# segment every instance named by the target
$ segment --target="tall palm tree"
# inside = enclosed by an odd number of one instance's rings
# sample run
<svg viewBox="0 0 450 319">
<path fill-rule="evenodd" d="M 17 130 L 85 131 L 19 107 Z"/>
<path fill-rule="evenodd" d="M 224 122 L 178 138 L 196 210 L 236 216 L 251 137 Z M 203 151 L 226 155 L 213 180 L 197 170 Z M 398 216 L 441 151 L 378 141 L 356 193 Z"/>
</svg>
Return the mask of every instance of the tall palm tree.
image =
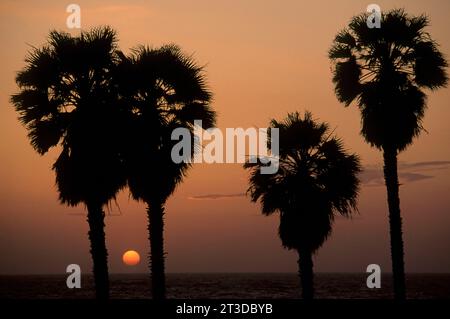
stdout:
<svg viewBox="0 0 450 319">
<path fill-rule="evenodd" d="M 215 114 L 210 107 L 211 95 L 206 86 L 202 68 L 197 66 L 193 59 L 183 54 L 179 47 L 171 44 L 157 49 L 138 47 L 129 58 L 122 54 L 117 77 L 123 101 L 127 106 L 130 114 L 129 119 L 128 147 L 125 153 L 127 166 L 128 184 L 133 198 L 147 203 L 148 228 L 151 252 L 149 261 L 152 281 L 152 294 L 154 299 L 165 299 L 165 259 L 163 231 L 164 223 L 165 203 L 185 175 L 190 164 L 184 162 L 177 164 L 171 159 L 171 149 L 178 142 L 171 139 L 172 130 L 178 127 L 187 127 L 192 134 L 194 128 L 194 120 L 203 120 L 203 127 L 211 127 L 215 121 Z M 191 135 L 191 151 L 187 158 L 191 158 L 195 149 L 193 134 Z"/>
<path fill-rule="evenodd" d="M 115 32 L 107 26 L 84 32 L 75 37 L 63 32 L 51 31 L 47 44 L 41 48 L 34 48 L 26 59 L 27 65 L 15 78 L 21 92 L 12 96 L 11 100 L 19 114 L 20 121 L 26 126 L 32 146 L 41 155 L 46 154 L 51 147 L 58 147 L 61 151 L 53 167 L 56 174 L 56 181 L 60 202 L 73 206 L 83 203 L 87 208 L 87 219 L 89 226 L 89 235 L 97 299 L 106 299 L 109 295 L 109 287 L 107 257 L 107 250 L 105 242 L 103 206 L 113 199 L 119 190 L 127 184 L 123 160 L 119 156 L 118 148 L 121 144 L 122 136 L 120 121 L 122 116 L 113 87 L 111 77 L 116 59 L 115 54 L 117 41 Z"/>
<path fill-rule="evenodd" d="M 333 79 L 338 100 L 348 106 L 355 100 L 361 112 L 361 133 L 366 141 L 372 146 L 383 151 L 384 163 L 384 173 L 388 199 L 393 277 L 395 297 L 400 300 L 405 298 L 404 252 L 402 234 L 402 221 L 400 212 L 399 187 L 397 168 L 397 154 L 406 149 L 423 130 L 422 121 L 426 107 L 426 96 L 423 90 L 428 89 L 434 90 L 447 85 L 446 67 L 447 63 L 436 43 L 424 29 L 430 24 L 426 16 L 409 16 L 402 10 L 393 10 L 382 15 L 381 28 L 369 29 L 366 23 L 368 16 L 364 14 L 354 17 L 347 28 L 338 33 L 329 52 L 329 57 L 334 64 Z"/>
<path fill-rule="evenodd" d="M 359 157 L 354 154 L 347 154 L 340 139 L 332 136 L 327 123 L 318 123 L 313 120 L 311 113 L 306 112 L 303 119 L 298 112 L 289 114 L 282 122 L 271 120 L 271 128 L 279 128 L 279 143 L 280 149 L 279 170 L 274 174 L 261 174 L 260 169 L 264 165 L 259 162 L 255 163 L 245 162 L 244 167 L 250 170 L 250 185 L 248 191 L 253 202 L 260 201 L 262 206 L 262 214 L 269 215 L 279 211 L 280 217 L 279 234 L 284 248 L 297 250 L 299 256 L 298 263 L 303 299 L 312 299 L 314 294 L 313 283 L 313 264 L 312 255 L 320 248 L 331 233 L 333 221 L 336 215 L 348 217 L 356 210 L 359 182 L 357 175 L 360 170 Z"/>
</svg>

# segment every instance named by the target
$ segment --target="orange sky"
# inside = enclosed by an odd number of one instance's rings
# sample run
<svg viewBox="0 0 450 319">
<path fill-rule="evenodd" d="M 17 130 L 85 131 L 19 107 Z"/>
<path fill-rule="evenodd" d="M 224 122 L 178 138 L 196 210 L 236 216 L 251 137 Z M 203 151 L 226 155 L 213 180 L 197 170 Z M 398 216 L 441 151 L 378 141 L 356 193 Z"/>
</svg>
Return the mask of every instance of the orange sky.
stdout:
<svg viewBox="0 0 450 319">
<path fill-rule="evenodd" d="M 338 219 L 332 236 L 319 252 L 315 262 L 317 271 L 364 272 L 368 264 L 379 263 L 384 271 L 390 271 L 386 199 L 384 186 L 380 186 L 381 154 L 365 144 L 359 134 L 359 115 L 356 107 L 344 108 L 334 97 L 327 51 L 336 32 L 343 28 L 352 16 L 363 11 L 370 2 L 360 1 L 312 1 L 307 4 L 300 1 L 171 1 L 163 0 L 141 1 L 76 1 L 81 7 L 83 28 L 107 24 L 118 30 L 121 48 L 126 51 L 137 43 L 157 45 L 174 42 L 206 66 L 208 81 L 214 95 L 214 107 L 218 113 L 218 127 L 266 127 L 270 118 L 281 118 L 291 111 L 309 109 L 318 119 L 330 122 L 349 149 L 360 154 L 367 169 L 359 205 L 360 214 L 352 220 Z M 58 204 L 51 166 L 57 155 L 56 150 L 41 158 L 32 149 L 9 101 L 9 96 L 17 90 L 14 81 L 15 72 L 24 66 L 23 60 L 30 45 L 42 45 L 50 29 L 66 30 L 66 5 L 72 2 L 50 1 L 3 1 L 0 5 L 0 62 L 0 250 L 0 274 L 21 273 L 63 273 L 67 264 L 79 263 L 83 271 L 91 271 L 84 207 L 69 208 Z M 245 172 L 239 164 L 195 165 L 188 177 L 167 204 L 166 234 L 167 272 L 273 272 L 296 271 L 295 253 L 283 250 L 277 235 L 278 218 L 261 216 L 257 205 L 250 203 L 247 197 L 226 195 L 243 193 L 247 187 Z M 401 203 L 405 224 L 406 270 L 413 272 L 446 272 L 450 270 L 448 247 L 450 240 L 450 162 L 449 139 L 450 89 L 441 89 L 430 96 L 424 125 L 427 130 L 408 150 L 400 155 L 402 180 Z M 125 191 L 110 208 L 106 228 L 111 272 L 146 272 L 145 262 L 132 269 L 123 265 L 121 257 L 124 250 L 133 249 L 146 256 L 148 247 L 144 206 L 133 202 Z M 428 13 L 433 25 L 428 29 L 445 54 L 450 57 L 449 19 L 450 1 L 375 1 L 384 10 L 403 6 L 412 14 Z M 206 198 L 212 194 L 223 194 L 214 199 Z"/>
</svg>

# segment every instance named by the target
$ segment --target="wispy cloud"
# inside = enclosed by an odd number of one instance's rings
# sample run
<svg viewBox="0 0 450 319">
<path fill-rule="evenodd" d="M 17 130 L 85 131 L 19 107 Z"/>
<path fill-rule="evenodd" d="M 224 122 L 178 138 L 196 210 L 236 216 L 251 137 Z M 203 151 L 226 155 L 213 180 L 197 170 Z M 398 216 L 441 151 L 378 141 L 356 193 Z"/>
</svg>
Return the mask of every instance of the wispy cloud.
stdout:
<svg viewBox="0 0 450 319">
<path fill-rule="evenodd" d="M 420 162 L 411 162 L 413 163 L 401 162 L 399 165 L 400 168 L 409 169 L 413 169 L 418 168 L 424 170 L 432 170 L 445 169 L 450 167 L 450 161 L 424 161 Z"/>
<path fill-rule="evenodd" d="M 422 162 L 400 162 L 398 166 L 398 172 L 400 183 L 404 184 L 422 180 L 434 178 L 435 176 L 434 171 L 436 171 L 450 168 L 450 161 L 424 161 Z M 366 186 L 380 186 L 384 185 L 383 165 L 367 165 L 360 175 L 361 183 Z"/>
<path fill-rule="evenodd" d="M 214 193 L 210 194 L 198 195 L 188 197 L 188 199 L 195 200 L 213 200 L 231 198 L 244 197 L 245 195 L 245 193 Z"/>
</svg>

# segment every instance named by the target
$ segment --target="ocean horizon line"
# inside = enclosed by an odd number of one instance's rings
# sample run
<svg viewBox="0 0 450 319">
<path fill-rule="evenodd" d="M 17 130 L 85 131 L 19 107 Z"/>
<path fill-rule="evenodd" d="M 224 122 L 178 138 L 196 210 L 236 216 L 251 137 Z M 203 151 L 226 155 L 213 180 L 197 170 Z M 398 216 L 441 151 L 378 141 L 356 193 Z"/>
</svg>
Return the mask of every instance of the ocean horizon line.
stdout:
<svg viewBox="0 0 450 319">
<path fill-rule="evenodd" d="M 216 275 L 263 275 L 270 274 L 293 275 L 298 275 L 298 272 L 234 272 L 222 272 L 167 272 L 166 275 L 209 275 L 207 274 Z M 0 274 L 0 276 L 65 276 L 69 274 L 65 273 L 6 273 Z M 353 275 L 370 274 L 366 272 L 341 272 L 337 271 L 333 272 L 326 272 L 315 272 L 315 275 Z M 450 272 L 406 272 L 405 275 L 450 275 Z M 110 272 L 109 275 L 149 275 L 149 272 Z M 382 275 L 392 275 L 392 272 L 383 272 Z M 81 276 L 92 275 L 92 272 L 82 274 Z"/>
</svg>

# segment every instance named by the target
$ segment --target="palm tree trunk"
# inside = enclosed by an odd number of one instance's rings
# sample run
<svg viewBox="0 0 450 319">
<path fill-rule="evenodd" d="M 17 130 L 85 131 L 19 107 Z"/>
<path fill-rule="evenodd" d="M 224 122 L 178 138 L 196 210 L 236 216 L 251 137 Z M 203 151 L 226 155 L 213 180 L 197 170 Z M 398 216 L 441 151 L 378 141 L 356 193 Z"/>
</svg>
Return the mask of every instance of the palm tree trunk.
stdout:
<svg viewBox="0 0 450 319">
<path fill-rule="evenodd" d="M 164 206 L 161 204 L 153 206 L 148 205 L 147 211 L 148 217 L 148 226 L 150 245 L 151 250 L 150 255 L 150 266 L 152 285 L 152 293 L 153 299 L 160 300 L 165 299 L 165 265 L 164 242 L 163 234 L 164 226 Z"/>
<path fill-rule="evenodd" d="M 89 230 L 88 235 L 91 247 L 90 251 L 93 262 L 93 272 L 95 284 L 96 298 L 99 299 L 105 300 L 109 298 L 109 288 L 108 265 L 108 255 L 105 241 L 105 237 L 104 226 L 105 228 L 104 219 L 105 215 L 102 209 L 102 204 L 87 203 L 88 215 L 87 219 L 89 226 Z"/>
<path fill-rule="evenodd" d="M 302 291 L 302 298 L 306 300 L 312 300 L 314 296 L 313 277 L 313 266 L 312 253 L 308 251 L 302 250 L 298 250 L 299 257 L 298 262 L 299 270 L 299 274 L 301 283 Z"/>
<path fill-rule="evenodd" d="M 384 157 L 384 174 L 387 191 L 388 204 L 389 208 L 390 237 L 393 278 L 395 299 L 404 300 L 406 296 L 405 287 L 404 254 L 402 234 L 402 220 L 400 210 L 399 187 L 397 168 L 397 149 L 385 147 L 383 155 Z"/>
</svg>

